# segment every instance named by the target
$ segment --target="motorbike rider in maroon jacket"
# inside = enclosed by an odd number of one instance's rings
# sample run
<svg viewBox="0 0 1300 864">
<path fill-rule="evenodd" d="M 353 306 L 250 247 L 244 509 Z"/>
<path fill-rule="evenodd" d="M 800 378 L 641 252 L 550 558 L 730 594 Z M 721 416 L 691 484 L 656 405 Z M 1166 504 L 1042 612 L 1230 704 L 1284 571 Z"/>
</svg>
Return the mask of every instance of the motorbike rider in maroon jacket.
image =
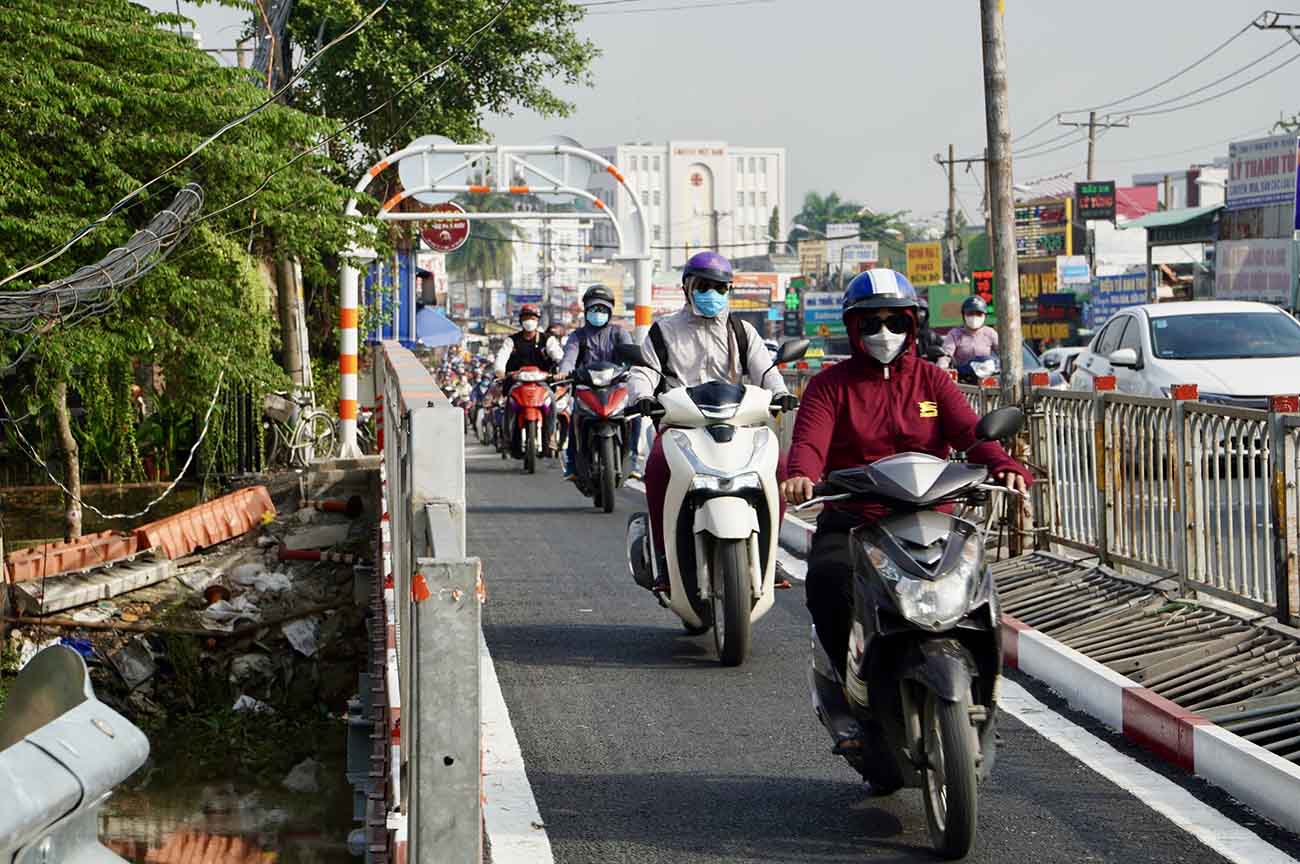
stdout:
<svg viewBox="0 0 1300 864">
<path fill-rule="evenodd" d="M 814 484 L 834 470 L 861 466 L 901 452 L 921 452 L 947 459 L 953 450 L 966 451 L 969 461 L 988 466 L 994 477 L 1011 489 L 1023 492 L 1031 480 L 1029 473 L 995 442 L 975 443 L 977 417 L 946 371 L 918 357 L 912 347 L 916 339 L 918 302 L 914 288 L 902 273 L 876 268 L 854 277 L 843 298 L 843 318 L 852 348 L 851 358 L 821 371 L 809 381 L 798 410 L 789 457 L 788 478 L 781 487 L 786 500 L 796 505 L 812 498 Z M 881 519 L 889 513 L 882 503 L 832 502 L 819 514 L 808 560 L 806 601 L 822 646 L 844 680 L 851 617 L 853 568 L 848 531 L 861 524 Z M 837 750 L 862 744 L 851 736 L 837 743 Z M 841 690 L 837 696 L 847 715 L 848 709 Z"/>
</svg>

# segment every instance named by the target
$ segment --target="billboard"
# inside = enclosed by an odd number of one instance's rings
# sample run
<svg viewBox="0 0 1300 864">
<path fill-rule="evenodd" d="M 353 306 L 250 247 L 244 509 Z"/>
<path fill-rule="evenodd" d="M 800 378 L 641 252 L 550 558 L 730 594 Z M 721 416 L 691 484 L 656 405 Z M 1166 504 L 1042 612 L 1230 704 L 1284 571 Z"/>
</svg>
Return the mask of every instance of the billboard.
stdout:
<svg viewBox="0 0 1300 864">
<path fill-rule="evenodd" d="M 928 290 L 929 323 L 932 328 L 947 328 L 960 326 L 964 323 L 961 308 L 963 302 L 972 295 L 971 286 L 965 283 L 939 284 L 930 286 Z M 986 323 L 995 323 L 991 314 Z"/>
<path fill-rule="evenodd" d="M 1094 329 L 1099 328 L 1114 312 L 1127 307 L 1146 303 L 1148 298 L 1148 282 L 1146 273 L 1131 273 L 1121 275 L 1096 277 L 1092 280 L 1088 319 L 1088 326 Z"/>
<path fill-rule="evenodd" d="M 1067 199 L 1056 201 L 1049 201 L 1038 204 L 1020 206 L 1015 209 L 1015 234 L 1018 259 L 1053 258 L 1059 255 L 1073 254 L 1070 231 L 1072 200 Z"/>
<path fill-rule="evenodd" d="M 855 223 L 827 223 L 825 231 L 826 241 L 826 262 L 832 269 L 839 269 L 842 261 L 847 268 L 848 262 L 845 248 L 859 243 L 858 236 L 860 232 L 860 226 Z"/>
<path fill-rule="evenodd" d="M 942 283 L 943 274 L 941 244 L 937 242 L 926 242 L 924 243 L 910 243 L 906 245 L 907 263 L 907 276 L 910 282 L 917 287 Z"/>
<path fill-rule="evenodd" d="M 846 331 L 841 319 L 842 309 L 842 294 L 838 292 L 808 292 L 803 296 L 804 310 L 804 334 L 808 336 L 817 336 L 828 337 L 845 335 Z"/>
<path fill-rule="evenodd" d="M 1089 262 L 1087 256 L 1056 256 L 1056 286 L 1062 290 L 1069 290 L 1071 286 L 1083 286 L 1083 291 L 1091 283 L 1091 276 Z"/>
<path fill-rule="evenodd" d="M 807 275 L 816 275 L 820 277 L 825 270 L 826 258 L 826 241 L 820 240 L 802 240 L 797 243 L 800 273 Z"/>
<path fill-rule="evenodd" d="M 879 262 L 879 244 L 875 241 L 863 241 L 847 244 L 842 250 L 844 269 L 854 272 L 860 270 L 860 265 Z"/>
<path fill-rule="evenodd" d="M 1116 217 L 1116 181 L 1086 181 L 1075 183 L 1075 218 L 1082 221 L 1097 220 L 1114 222 Z"/>
<path fill-rule="evenodd" d="M 1291 240 L 1245 240 L 1241 241 L 1220 241 L 1215 248 L 1215 274 L 1214 297 L 1220 300 L 1253 300 L 1287 306 L 1293 306 L 1296 280 L 1296 265 L 1295 242 Z"/>
<path fill-rule="evenodd" d="M 738 272 L 734 274 L 730 303 L 730 310 L 746 312 L 766 312 L 775 299 L 779 289 L 779 276 L 775 273 Z"/>
<path fill-rule="evenodd" d="M 1294 202 L 1296 194 L 1297 137 L 1292 134 L 1232 143 L 1229 146 L 1229 172 L 1226 191 L 1226 209 L 1230 211 Z"/>
</svg>

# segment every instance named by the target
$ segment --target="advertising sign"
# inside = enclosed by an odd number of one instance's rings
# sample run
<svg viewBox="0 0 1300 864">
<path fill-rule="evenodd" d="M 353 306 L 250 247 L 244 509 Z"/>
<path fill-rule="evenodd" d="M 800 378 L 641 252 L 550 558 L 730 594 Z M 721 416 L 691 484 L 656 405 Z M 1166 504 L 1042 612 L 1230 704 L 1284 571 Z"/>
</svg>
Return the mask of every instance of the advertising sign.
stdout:
<svg viewBox="0 0 1300 864">
<path fill-rule="evenodd" d="M 845 335 L 846 331 L 841 318 L 842 311 L 841 302 L 843 294 L 837 292 L 809 292 L 804 295 L 804 335 L 828 337 Z"/>
<path fill-rule="evenodd" d="M 656 315 L 673 312 L 681 308 L 685 302 L 685 297 L 681 285 L 653 285 L 651 306 Z"/>
<path fill-rule="evenodd" d="M 943 282 L 941 243 L 937 242 L 927 242 L 925 243 L 910 243 L 906 245 L 907 263 L 907 276 L 914 286 L 922 286 L 938 284 Z"/>
<path fill-rule="evenodd" d="M 802 240 L 797 243 L 799 262 L 799 268 L 802 274 L 821 276 L 825 269 L 826 257 L 826 241 L 818 239 L 819 240 Z"/>
<path fill-rule="evenodd" d="M 1075 218 L 1084 221 L 1091 220 L 1116 221 L 1116 181 L 1087 181 L 1075 183 Z"/>
<path fill-rule="evenodd" d="M 954 284 L 938 284 L 930 286 L 928 290 L 929 319 L 931 328 L 947 328 L 961 326 L 963 322 L 961 308 L 962 304 L 971 294 L 971 287 L 963 282 Z M 991 315 L 985 323 L 994 323 Z"/>
<path fill-rule="evenodd" d="M 847 256 L 844 251 L 849 245 L 855 245 L 859 243 L 858 236 L 861 230 L 857 223 L 847 222 L 845 223 L 827 223 L 825 232 L 826 240 L 826 261 L 832 269 L 840 268 L 842 261 L 847 268 Z"/>
<path fill-rule="evenodd" d="M 1069 231 L 1072 203 L 1070 199 L 1017 207 L 1015 211 L 1015 233 L 1018 259 L 1050 258 L 1071 254 Z"/>
<path fill-rule="evenodd" d="M 755 272 L 736 272 L 733 276 L 733 290 L 743 293 L 747 296 L 756 297 L 763 292 L 764 306 L 772 302 L 780 300 L 780 277 L 777 273 Z"/>
<path fill-rule="evenodd" d="M 448 253 L 460 248 L 468 239 L 470 228 L 469 220 L 453 218 L 434 218 L 428 222 L 421 232 L 421 237 L 430 248 L 437 252 Z M 430 208 L 433 213 L 464 214 L 464 208 L 454 202 L 443 202 Z"/>
<path fill-rule="evenodd" d="M 1059 289 L 1067 290 L 1072 286 L 1088 286 L 1091 282 L 1090 268 L 1087 256 L 1056 256 L 1056 284 Z"/>
<path fill-rule="evenodd" d="M 1246 240 L 1242 241 L 1220 241 L 1215 248 L 1215 300 L 1252 300 L 1288 306 L 1292 305 L 1296 275 L 1295 243 L 1291 240 Z"/>
<path fill-rule="evenodd" d="M 842 251 L 844 268 L 850 271 L 857 271 L 861 265 L 879 262 L 879 244 L 875 241 L 863 241 L 845 245 Z"/>
<path fill-rule="evenodd" d="M 1147 277 L 1145 273 L 1131 273 L 1120 275 L 1095 277 L 1092 281 L 1088 320 L 1089 327 L 1096 330 L 1115 312 L 1127 307 L 1146 303 L 1148 298 L 1147 285 Z"/>
<path fill-rule="evenodd" d="M 1292 134 L 1232 143 L 1229 146 L 1229 173 L 1226 192 L 1226 209 L 1230 211 L 1294 202 L 1296 194 L 1297 137 Z"/>
</svg>

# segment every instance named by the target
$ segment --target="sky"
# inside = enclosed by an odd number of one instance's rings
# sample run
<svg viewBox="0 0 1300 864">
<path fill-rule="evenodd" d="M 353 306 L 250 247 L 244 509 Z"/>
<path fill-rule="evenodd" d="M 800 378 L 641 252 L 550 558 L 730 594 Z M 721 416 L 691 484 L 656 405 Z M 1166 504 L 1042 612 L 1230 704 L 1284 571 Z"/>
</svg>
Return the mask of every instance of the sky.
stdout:
<svg viewBox="0 0 1300 864">
<path fill-rule="evenodd" d="M 745 5 L 715 5 L 736 0 L 622 0 L 593 7 L 578 29 L 604 52 L 592 67 L 593 86 L 557 89 L 575 108 L 568 118 L 542 118 L 531 112 L 485 118 L 485 126 L 497 141 L 527 144 L 556 133 L 571 136 L 590 148 L 634 141 L 720 140 L 739 145 L 774 145 L 787 147 L 789 195 L 796 208 L 807 191 L 834 192 L 878 210 L 907 210 L 924 219 L 947 207 L 946 179 L 933 157 L 954 143 L 958 156 L 980 156 L 986 141 L 978 0 L 773 0 Z M 1138 94 L 1205 56 L 1264 11 L 1237 0 L 1092 0 L 1084 5 L 1055 0 L 1005 0 L 1012 135 L 1019 136 L 1060 112 L 1100 105 Z M 1281 113 L 1299 111 L 1300 61 L 1221 99 L 1164 115 L 1133 117 L 1129 128 L 1108 130 L 1098 140 L 1096 178 L 1128 182 L 1134 173 L 1185 169 L 1189 163 L 1227 155 L 1227 141 L 1267 135 Z M 1202 100 L 1300 55 L 1286 33 L 1250 30 L 1199 66 L 1165 86 L 1106 110 L 1117 115 L 1206 87 L 1183 101 Z M 1082 180 L 1086 142 L 1053 138 L 1069 131 L 1052 124 L 1024 139 L 1014 170 L 1017 184 L 1069 171 Z M 242 16 L 238 11 L 182 1 L 182 12 L 194 16 L 205 47 L 233 46 Z M 982 173 L 958 171 L 959 206 L 979 223 Z M 1219 85 L 1210 84 L 1280 46 L 1282 50 Z M 175 0 L 147 0 L 146 6 L 175 12 Z"/>
</svg>

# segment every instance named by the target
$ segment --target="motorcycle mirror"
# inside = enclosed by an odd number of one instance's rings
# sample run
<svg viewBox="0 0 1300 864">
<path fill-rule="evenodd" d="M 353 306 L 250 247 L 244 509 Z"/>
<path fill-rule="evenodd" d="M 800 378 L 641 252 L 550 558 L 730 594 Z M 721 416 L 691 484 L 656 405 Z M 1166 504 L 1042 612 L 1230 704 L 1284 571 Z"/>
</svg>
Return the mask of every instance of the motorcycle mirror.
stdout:
<svg viewBox="0 0 1300 864">
<path fill-rule="evenodd" d="M 1019 407 L 1009 406 L 994 410 L 980 419 L 975 428 L 975 436 L 978 441 L 990 441 L 1007 439 L 1018 433 L 1024 425 L 1024 414 Z"/>
<path fill-rule="evenodd" d="M 621 343 L 615 346 L 615 358 L 621 363 L 628 366 L 645 366 L 641 346 L 633 343 Z"/>
<path fill-rule="evenodd" d="M 806 339 L 792 339 L 780 345 L 775 355 L 774 362 L 776 364 L 784 363 L 800 359 L 805 355 L 812 341 Z"/>
</svg>

